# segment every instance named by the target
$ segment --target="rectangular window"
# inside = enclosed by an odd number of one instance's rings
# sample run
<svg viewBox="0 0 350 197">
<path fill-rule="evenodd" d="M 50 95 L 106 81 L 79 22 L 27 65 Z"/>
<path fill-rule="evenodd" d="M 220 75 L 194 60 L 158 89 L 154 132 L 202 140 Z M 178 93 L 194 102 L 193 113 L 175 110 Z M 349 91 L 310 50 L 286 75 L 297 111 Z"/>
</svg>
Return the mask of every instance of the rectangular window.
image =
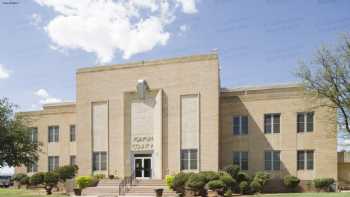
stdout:
<svg viewBox="0 0 350 197">
<path fill-rule="evenodd" d="M 70 141 L 73 142 L 76 140 L 76 129 L 75 125 L 70 125 Z"/>
<path fill-rule="evenodd" d="M 244 151 L 245 152 L 233 152 L 233 164 L 239 166 L 241 170 L 248 170 L 248 152 Z"/>
<path fill-rule="evenodd" d="M 236 135 L 247 135 L 248 133 L 248 117 L 246 116 L 235 116 L 237 117 L 233 117 L 233 134 Z"/>
<path fill-rule="evenodd" d="M 59 140 L 59 126 L 49 126 L 48 129 L 48 142 L 58 142 Z"/>
<path fill-rule="evenodd" d="M 33 143 L 37 143 L 38 141 L 38 128 L 34 127 L 30 128 L 30 141 Z"/>
<path fill-rule="evenodd" d="M 314 151 L 312 150 L 301 150 L 297 152 L 297 169 L 300 170 L 313 170 L 314 168 Z"/>
<path fill-rule="evenodd" d="M 280 133 L 280 115 L 279 113 L 275 114 L 277 113 L 273 114 L 265 114 L 264 117 L 264 133 Z"/>
<path fill-rule="evenodd" d="M 71 155 L 70 158 L 70 164 L 71 166 L 76 165 L 76 156 L 75 155 Z"/>
<path fill-rule="evenodd" d="M 299 112 L 301 113 L 297 113 L 297 131 L 298 133 L 303 132 L 313 132 L 314 113 L 312 112 Z"/>
<path fill-rule="evenodd" d="M 194 170 L 198 169 L 198 150 L 196 149 L 184 149 L 182 150 L 181 151 L 181 170 Z"/>
<path fill-rule="evenodd" d="M 57 168 L 59 167 L 59 156 L 49 156 L 48 159 L 48 171 L 53 171 Z"/>
<path fill-rule="evenodd" d="M 34 173 L 38 171 L 38 167 L 36 162 L 34 163 L 28 164 L 27 167 L 27 173 Z"/>
<path fill-rule="evenodd" d="M 103 171 L 107 169 L 107 153 L 105 152 L 94 152 L 93 155 L 93 170 L 96 171 Z"/>
<path fill-rule="evenodd" d="M 264 155 L 265 159 L 265 170 L 280 170 L 280 151 L 265 151 Z"/>
</svg>

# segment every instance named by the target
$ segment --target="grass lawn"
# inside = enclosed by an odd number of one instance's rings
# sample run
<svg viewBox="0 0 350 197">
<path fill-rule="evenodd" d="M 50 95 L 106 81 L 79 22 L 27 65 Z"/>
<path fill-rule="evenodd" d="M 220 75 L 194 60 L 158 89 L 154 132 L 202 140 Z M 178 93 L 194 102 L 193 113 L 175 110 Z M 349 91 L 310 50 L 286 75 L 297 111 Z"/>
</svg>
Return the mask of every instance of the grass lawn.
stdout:
<svg viewBox="0 0 350 197">
<path fill-rule="evenodd" d="M 258 197 L 256 196 L 267 197 L 350 197 L 350 193 L 344 192 L 342 193 L 295 193 L 277 194 L 272 194 L 256 195 L 252 195 L 256 197 Z"/>
<path fill-rule="evenodd" d="M 1 189 L 0 187 L 0 197 L 31 197 L 46 196 L 44 195 L 40 195 L 34 191 L 27 190 L 15 189 Z M 50 195 L 50 197 L 66 197 L 68 196 L 60 195 Z"/>
</svg>

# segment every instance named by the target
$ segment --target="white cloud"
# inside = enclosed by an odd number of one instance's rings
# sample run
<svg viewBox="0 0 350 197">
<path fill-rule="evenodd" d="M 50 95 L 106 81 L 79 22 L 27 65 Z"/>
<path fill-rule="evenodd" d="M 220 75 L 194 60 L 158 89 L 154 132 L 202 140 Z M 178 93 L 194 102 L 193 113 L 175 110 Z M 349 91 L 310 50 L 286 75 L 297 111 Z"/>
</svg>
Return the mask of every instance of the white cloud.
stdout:
<svg viewBox="0 0 350 197">
<path fill-rule="evenodd" d="M 55 103 L 60 102 L 63 100 L 50 96 L 48 92 L 46 92 L 48 91 L 44 89 L 40 89 L 36 91 L 35 90 L 34 95 L 35 95 L 39 97 L 40 98 L 39 103 L 42 104 Z M 32 107 L 34 107 L 37 105 L 32 105 Z"/>
<path fill-rule="evenodd" d="M 197 8 L 196 7 L 196 0 L 178 0 L 176 1 L 180 3 L 182 7 L 182 11 L 185 13 L 190 14 L 194 14 L 198 12 Z"/>
<path fill-rule="evenodd" d="M 6 69 L 4 65 L 0 64 L 0 79 L 6 79 L 10 77 L 10 70 Z"/>
<path fill-rule="evenodd" d="M 35 26 L 39 26 L 42 22 L 42 18 L 41 15 L 40 15 L 37 13 L 33 13 L 31 16 L 31 24 Z"/>
<path fill-rule="evenodd" d="M 180 29 L 181 32 L 185 32 L 190 28 L 186 25 L 182 25 L 181 24 Z"/>
<path fill-rule="evenodd" d="M 96 54 L 99 62 L 104 63 L 112 61 L 116 52 L 122 52 L 122 57 L 127 59 L 136 54 L 146 52 L 151 50 L 157 46 L 165 46 L 170 37 L 171 33 L 166 31 L 166 27 L 174 21 L 177 8 L 181 6 L 184 13 L 191 14 L 197 12 L 195 0 L 120 0 L 116 1 L 110 0 L 35 0 L 39 5 L 48 7 L 53 9 L 57 15 L 44 27 L 52 42 L 57 48 L 74 49 L 79 49 Z"/>
</svg>

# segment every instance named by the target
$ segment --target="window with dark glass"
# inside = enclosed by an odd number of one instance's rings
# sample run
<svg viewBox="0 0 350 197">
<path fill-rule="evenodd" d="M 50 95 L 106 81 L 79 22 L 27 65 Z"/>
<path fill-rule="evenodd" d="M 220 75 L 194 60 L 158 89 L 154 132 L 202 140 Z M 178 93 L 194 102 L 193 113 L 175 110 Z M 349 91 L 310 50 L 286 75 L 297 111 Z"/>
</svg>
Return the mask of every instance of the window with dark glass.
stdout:
<svg viewBox="0 0 350 197">
<path fill-rule="evenodd" d="M 301 113 L 297 113 L 297 131 L 298 133 L 305 132 L 313 132 L 314 126 L 313 127 L 314 117 L 314 112 L 299 112 Z"/>
<path fill-rule="evenodd" d="M 26 165 L 27 169 L 27 173 L 34 173 L 38 171 L 38 167 L 36 161 L 35 163 L 31 163 Z"/>
<path fill-rule="evenodd" d="M 280 151 L 265 151 L 264 155 L 265 161 L 265 170 L 280 170 Z"/>
<path fill-rule="evenodd" d="M 48 171 L 53 171 L 57 168 L 59 167 L 59 156 L 49 156 L 48 159 Z"/>
<path fill-rule="evenodd" d="M 71 155 L 70 158 L 70 164 L 71 166 L 76 165 L 76 156 L 75 155 Z"/>
<path fill-rule="evenodd" d="M 241 151 L 237 152 L 233 152 L 233 164 L 239 166 L 241 170 L 248 170 L 248 152 L 244 151 Z"/>
<path fill-rule="evenodd" d="M 246 116 L 235 116 L 237 117 L 233 117 L 233 134 L 236 135 L 244 135 L 248 134 L 248 117 Z"/>
<path fill-rule="evenodd" d="M 76 140 L 76 129 L 75 125 L 70 125 L 70 141 L 73 142 Z"/>
<path fill-rule="evenodd" d="M 29 138 L 30 136 L 30 141 L 33 143 L 37 143 L 38 141 L 38 131 L 37 127 L 33 127 L 31 128 L 30 129 L 30 134 Z"/>
<path fill-rule="evenodd" d="M 280 115 L 279 113 L 275 113 L 273 114 L 265 114 L 264 117 L 264 133 L 280 133 Z"/>
<path fill-rule="evenodd" d="M 105 152 L 94 152 L 93 155 L 93 170 L 96 171 L 102 171 L 107 169 L 107 153 Z"/>
<path fill-rule="evenodd" d="M 198 150 L 196 149 L 184 149 L 182 150 L 181 151 L 181 170 L 194 170 L 198 169 Z"/>
<path fill-rule="evenodd" d="M 49 126 L 48 129 L 48 142 L 58 142 L 59 140 L 59 126 Z"/>
<path fill-rule="evenodd" d="M 314 168 L 314 151 L 312 150 L 301 150 L 297 151 L 297 169 L 300 170 L 313 170 Z"/>
</svg>

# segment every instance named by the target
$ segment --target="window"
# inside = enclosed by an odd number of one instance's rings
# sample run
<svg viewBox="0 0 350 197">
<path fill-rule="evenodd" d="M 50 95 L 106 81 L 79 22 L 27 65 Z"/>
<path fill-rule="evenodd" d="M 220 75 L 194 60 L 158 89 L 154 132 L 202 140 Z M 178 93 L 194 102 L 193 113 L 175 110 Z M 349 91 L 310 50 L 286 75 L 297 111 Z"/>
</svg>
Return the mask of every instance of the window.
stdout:
<svg viewBox="0 0 350 197">
<path fill-rule="evenodd" d="M 265 170 L 280 170 L 280 151 L 265 151 Z"/>
<path fill-rule="evenodd" d="M 70 125 L 70 141 L 73 142 L 74 142 L 76 138 L 75 134 L 76 136 L 76 129 L 75 125 Z"/>
<path fill-rule="evenodd" d="M 312 150 L 301 150 L 297 152 L 297 169 L 300 170 L 313 170 L 314 168 L 314 151 Z"/>
<path fill-rule="evenodd" d="M 248 117 L 246 116 L 236 116 L 238 117 L 233 117 L 233 134 L 236 135 L 244 135 L 248 134 Z"/>
<path fill-rule="evenodd" d="M 241 170 L 248 170 L 248 152 L 233 152 L 233 164 L 239 166 Z"/>
<path fill-rule="evenodd" d="M 314 113 L 312 112 L 300 112 L 302 113 L 297 113 L 297 131 L 298 133 L 303 132 L 313 132 L 313 125 Z"/>
<path fill-rule="evenodd" d="M 280 114 L 265 114 L 264 117 L 264 133 L 280 133 Z"/>
<path fill-rule="evenodd" d="M 101 171 L 106 170 L 107 162 L 107 156 L 106 152 L 94 152 L 93 155 L 93 170 L 96 171 Z"/>
<path fill-rule="evenodd" d="M 59 126 L 49 126 L 48 131 L 49 132 L 48 135 L 48 142 L 58 142 L 59 140 Z"/>
<path fill-rule="evenodd" d="M 75 155 L 71 155 L 70 158 L 70 164 L 71 166 L 76 165 L 76 156 Z"/>
<path fill-rule="evenodd" d="M 196 170 L 198 168 L 197 165 L 198 150 L 196 149 L 183 149 L 185 150 L 181 150 L 181 170 Z"/>
<path fill-rule="evenodd" d="M 48 171 L 52 171 L 59 167 L 59 156 L 49 156 L 48 159 Z"/>
<path fill-rule="evenodd" d="M 27 173 L 34 173 L 38 171 L 38 168 L 37 163 L 31 163 L 27 165 Z"/>
<path fill-rule="evenodd" d="M 30 127 L 30 141 L 33 143 L 37 143 L 38 141 L 38 129 L 36 127 L 32 127 L 31 129 Z"/>
</svg>

